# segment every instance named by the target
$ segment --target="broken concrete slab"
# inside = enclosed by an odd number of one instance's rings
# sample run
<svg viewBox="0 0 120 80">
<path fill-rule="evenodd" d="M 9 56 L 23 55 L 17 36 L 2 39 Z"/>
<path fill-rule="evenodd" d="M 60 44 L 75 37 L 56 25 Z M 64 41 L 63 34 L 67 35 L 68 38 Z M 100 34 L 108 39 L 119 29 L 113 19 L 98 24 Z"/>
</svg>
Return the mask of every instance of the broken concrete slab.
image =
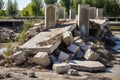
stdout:
<svg viewBox="0 0 120 80">
<path fill-rule="evenodd" d="M 37 64 L 45 67 L 49 65 L 50 64 L 50 60 L 48 56 L 48 53 L 46 52 L 38 52 L 33 58 L 33 62 Z"/>
<path fill-rule="evenodd" d="M 72 33 L 69 31 L 67 31 L 63 33 L 63 40 L 66 45 L 71 45 L 69 44 L 73 43 L 74 38 L 73 37 Z"/>
<path fill-rule="evenodd" d="M 56 73 L 60 74 L 65 73 L 67 73 L 68 70 L 72 68 L 71 67 L 70 64 L 66 63 L 57 63 L 53 65 L 53 69 Z"/>
<path fill-rule="evenodd" d="M 99 62 L 97 61 L 81 61 L 75 60 L 71 60 L 70 62 L 71 68 L 76 70 L 83 71 L 95 72 L 100 71 L 105 71 L 105 66 Z"/>
<path fill-rule="evenodd" d="M 87 45 L 83 45 L 79 47 L 81 48 L 80 49 L 85 52 L 88 50 L 89 46 Z"/>
<path fill-rule="evenodd" d="M 82 39 L 78 39 L 80 40 L 75 41 L 75 44 L 79 46 L 85 45 L 84 41 Z"/>
<path fill-rule="evenodd" d="M 25 62 L 26 60 L 26 59 L 25 55 L 23 51 L 19 51 L 15 53 L 12 55 L 12 56 L 15 61 L 15 65 L 19 65 Z"/>
<path fill-rule="evenodd" d="M 90 49 L 88 49 L 85 54 L 84 58 L 87 60 L 94 61 L 98 59 L 99 58 L 99 54 L 98 54 Z"/>
<path fill-rule="evenodd" d="M 72 44 L 68 47 L 67 48 L 68 50 L 74 53 L 76 53 L 80 51 L 80 50 L 79 46 L 75 45 L 76 44 Z"/>
<path fill-rule="evenodd" d="M 62 51 L 61 51 L 59 55 L 58 60 L 63 61 L 68 60 L 69 59 L 69 55 L 66 53 Z"/>
</svg>

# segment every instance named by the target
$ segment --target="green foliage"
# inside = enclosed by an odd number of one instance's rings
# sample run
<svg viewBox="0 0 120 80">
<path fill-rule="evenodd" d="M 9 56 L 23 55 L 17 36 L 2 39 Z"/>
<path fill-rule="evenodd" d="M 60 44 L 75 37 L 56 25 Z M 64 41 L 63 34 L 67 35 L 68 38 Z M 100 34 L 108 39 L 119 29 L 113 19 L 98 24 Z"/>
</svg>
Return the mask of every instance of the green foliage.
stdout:
<svg viewBox="0 0 120 80">
<path fill-rule="evenodd" d="M 42 0 L 32 0 L 32 2 L 26 6 L 27 7 L 23 9 L 20 14 L 22 16 L 41 16 L 42 14 L 42 9 L 43 5 L 42 2 L 43 4 Z"/>
<path fill-rule="evenodd" d="M 6 3 L 2 0 L 0 0 L 0 9 L 3 9 L 4 7 L 4 3 Z"/>
<path fill-rule="evenodd" d="M 72 0 L 72 6 L 75 10 L 77 14 L 78 8 L 78 4 L 81 4 L 82 2 L 82 0 Z"/>
<path fill-rule="evenodd" d="M 13 2 L 10 0 L 8 0 L 6 12 L 7 12 L 7 15 L 13 16 L 17 15 L 18 11 L 18 5 L 16 1 L 17 0 L 13 0 L 15 1 Z"/>
<path fill-rule="evenodd" d="M 7 51 L 5 51 L 3 55 L 6 59 L 7 58 L 11 55 L 13 54 L 13 49 L 14 49 L 10 43 L 9 41 L 7 44 Z"/>
<path fill-rule="evenodd" d="M 60 0 L 59 4 L 60 2 L 60 6 L 62 6 L 66 8 L 67 15 L 69 15 L 69 10 L 71 6 L 71 0 Z"/>
<path fill-rule="evenodd" d="M 6 16 L 6 12 L 4 10 L 0 9 L 0 16 Z"/>
<path fill-rule="evenodd" d="M 45 4 L 53 4 L 57 3 L 57 0 L 44 0 Z"/>
</svg>

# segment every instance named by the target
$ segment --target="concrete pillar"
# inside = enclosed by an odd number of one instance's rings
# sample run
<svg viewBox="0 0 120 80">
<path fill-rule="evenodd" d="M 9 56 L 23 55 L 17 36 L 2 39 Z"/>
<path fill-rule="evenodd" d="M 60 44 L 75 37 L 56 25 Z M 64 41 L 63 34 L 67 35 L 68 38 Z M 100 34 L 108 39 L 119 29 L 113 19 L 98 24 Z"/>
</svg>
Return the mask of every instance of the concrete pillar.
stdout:
<svg viewBox="0 0 120 80">
<path fill-rule="evenodd" d="M 65 7 L 59 7 L 58 10 L 58 19 L 65 19 Z"/>
<path fill-rule="evenodd" d="M 89 11 L 90 7 L 91 6 L 84 4 L 79 4 L 78 7 L 78 22 L 79 30 L 80 30 L 82 35 L 87 36 L 89 35 L 89 13 L 90 9 Z"/>
<path fill-rule="evenodd" d="M 96 7 L 90 7 L 90 19 L 95 19 L 96 17 Z"/>
<path fill-rule="evenodd" d="M 56 5 L 52 4 L 46 4 L 45 7 L 45 29 L 47 29 L 55 27 L 56 23 Z"/>
<path fill-rule="evenodd" d="M 69 18 L 71 19 L 75 19 L 76 17 L 76 13 L 74 9 L 70 9 L 69 12 Z"/>
<path fill-rule="evenodd" d="M 96 13 L 96 18 L 100 18 L 103 17 L 103 9 L 101 8 L 97 8 Z"/>
</svg>

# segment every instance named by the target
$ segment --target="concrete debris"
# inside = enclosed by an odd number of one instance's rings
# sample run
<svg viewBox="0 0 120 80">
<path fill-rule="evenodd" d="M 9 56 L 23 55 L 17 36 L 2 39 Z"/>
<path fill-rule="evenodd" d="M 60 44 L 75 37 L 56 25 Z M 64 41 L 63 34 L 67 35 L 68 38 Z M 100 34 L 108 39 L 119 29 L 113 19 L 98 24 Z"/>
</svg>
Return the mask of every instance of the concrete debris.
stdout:
<svg viewBox="0 0 120 80">
<path fill-rule="evenodd" d="M 76 53 L 80 51 L 80 50 L 79 46 L 75 45 L 76 44 L 72 44 L 68 47 L 67 48 L 68 50 L 74 53 Z"/>
<path fill-rule="evenodd" d="M 35 72 L 30 72 L 29 75 L 29 77 L 34 78 L 36 78 Z"/>
<path fill-rule="evenodd" d="M 90 49 L 88 49 L 85 54 L 84 58 L 87 60 L 94 61 L 98 59 L 99 58 L 99 54 L 95 52 Z"/>
<path fill-rule="evenodd" d="M 69 31 L 67 31 L 63 33 L 63 40 L 66 45 L 71 45 L 69 44 L 73 43 L 73 39 L 74 41 L 72 33 Z"/>
<path fill-rule="evenodd" d="M 25 62 L 26 60 L 25 53 L 22 51 L 20 51 L 15 53 L 11 56 L 13 57 L 15 61 L 15 65 L 19 65 Z"/>
<path fill-rule="evenodd" d="M 76 36 L 78 37 L 74 37 L 74 41 L 76 41 L 80 39 L 80 36 Z"/>
<path fill-rule="evenodd" d="M 61 51 L 59 55 L 58 60 L 63 61 L 68 60 L 69 59 L 69 55 L 66 53 Z"/>
<path fill-rule="evenodd" d="M 70 64 L 66 63 L 57 63 L 53 65 L 53 69 L 56 73 L 60 74 L 65 73 L 67 73 L 68 70 L 72 68 L 71 67 Z"/>
<path fill-rule="evenodd" d="M 82 52 L 78 52 L 77 54 L 76 52 L 75 58 L 79 60 L 83 59 L 85 54 Z"/>
<path fill-rule="evenodd" d="M 89 47 L 87 46 L 89 45 L 84 45 L 80 46 L 80 49 L 85 52 L 87 51 Z"/>
<path fill-rule="evenodd" d="M 101 71 L 105 71 L 105 66 L 99 62 L 97 61 L 83 61 L 74 60 L 70 61 L 71 68 L 76 70 L 83 71 L 96 72 Z"/>
<path fill-rule="evenodd" d="M 85 45 L 84 41 L 82 39 L 78 39 L 80 40 L 75 41 L 75 44 L 79 46 Z"/>
<path fill-rule="evenodd" d="M 49 65 L 50 64 L 50 60 L 47 52 L 38 52 L 33 58 L 33 62 L 37 64 L 45 67 Z"/>
<path fill-rule="evenodd" d="M 73 76 L 78 76 L 79 74 L 77 70 L 71 69 L 69 70 L 68 70 L 67 74 Z"/>
</svg>

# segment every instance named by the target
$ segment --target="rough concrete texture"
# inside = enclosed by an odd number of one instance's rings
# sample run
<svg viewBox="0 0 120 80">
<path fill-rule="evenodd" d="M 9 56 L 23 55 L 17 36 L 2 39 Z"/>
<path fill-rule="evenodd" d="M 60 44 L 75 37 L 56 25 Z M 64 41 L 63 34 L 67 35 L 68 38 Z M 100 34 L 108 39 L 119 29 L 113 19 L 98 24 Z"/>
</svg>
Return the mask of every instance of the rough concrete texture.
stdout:
<svg viewBox="0 0 120 80">
<path fill-rule="evenodd" d="M 82 39 L 80 39 L 76 41 L 75 40 L 75 44 L 79 46 L 81 46 L 85 44 L 83 40 Z"/>
<path fill-rule="evenodd" d="M 69 19 L 76 19 L 76 13 L 74 9 L 70 9 L 69 12 Z"/>
<path fill-rule="evenodd" d="M 17 65 L 19 65 L 25 62 L 26 60 L 25 55 L 23 51 L 19 51 L 19 52 L 14 53 L 12 57 L 14 58 L 16 66 Z"/>
<path fill-rule="evenodd" d="M 68 60 L 69 59 L 69 55 L 66 53 L 61 51 L 59 55 L 58 60 L 63 61 Z"/>
<path fill-rule="evenodd" d="M 70 64 L 66 63 L 57 63 L 53 65 L 53 69 L 56 73 L 61 74 L 62 73 L 66 73 L 70 68 L 71 70 L 71 68 Z"/>
<path fill-rule="evenodd" d="M 67 48 L 68 50 L 74 53 L 76 53 L 80 51 L 80 50 L 79 46 L 75 45 L 76 44 L 72 44 L 68 47 Z"/>
<path fill-rule="evenodd" d="M 58 19 L 65 19 L 65 7 L 59 7 L 58 10 Z"/>
<path fill-rule="evenodd" d="M 56 5 L 50 4 L 46 4 L 45 7 L 45 28 L 47 29 L 55 27 L 56 23 Z"/>
<path fill-rule="evenodd" d="M 63 33 L 63 40 L 66 45 L 71 45 L 69 44 L 73 43 L 74 38 L 73 37 L 72 33 L 69 31 L 67 31 Z"/>
<path fill-rule="evenodd" d="M 90 49 L 88 49 L 85 54 L 84 58 L 87 60 L 94 61 L 98 59 L 99 58 L 99 54 L 98 54 Z"/>
<path fill-rule="evenodd" d="M 38 52 L 33 58 L 33 62 L 39 65 L 47 67 L 45 66 L 48 66 L 50 64 L 50 60 L 47 52 Z"/>
<path fill-rule="evenodd" d="M 105 66 L 99 62 L 97 61 L 81 61 L 75 60 L 71 60 L 70 63 L 72 69 L 83 71 L 95 72 L 98 71 L 105 71 Z"/>
<path fill-rule="evenodd" d="M 80 39 L 80 36 L 76 36 L 75 38 L 74 36 L 74 41 L 76 41 Z"/>
<path fill-rule="evenodd" d="M 78 23 L 79 29 L 82 35 L 87 36 L 89 35 L 89 13 L 90 9 L 89 11 L 90 6 L 88 5 L 83 4 L 79 4 L 78 7 Z"/>
</svg>

